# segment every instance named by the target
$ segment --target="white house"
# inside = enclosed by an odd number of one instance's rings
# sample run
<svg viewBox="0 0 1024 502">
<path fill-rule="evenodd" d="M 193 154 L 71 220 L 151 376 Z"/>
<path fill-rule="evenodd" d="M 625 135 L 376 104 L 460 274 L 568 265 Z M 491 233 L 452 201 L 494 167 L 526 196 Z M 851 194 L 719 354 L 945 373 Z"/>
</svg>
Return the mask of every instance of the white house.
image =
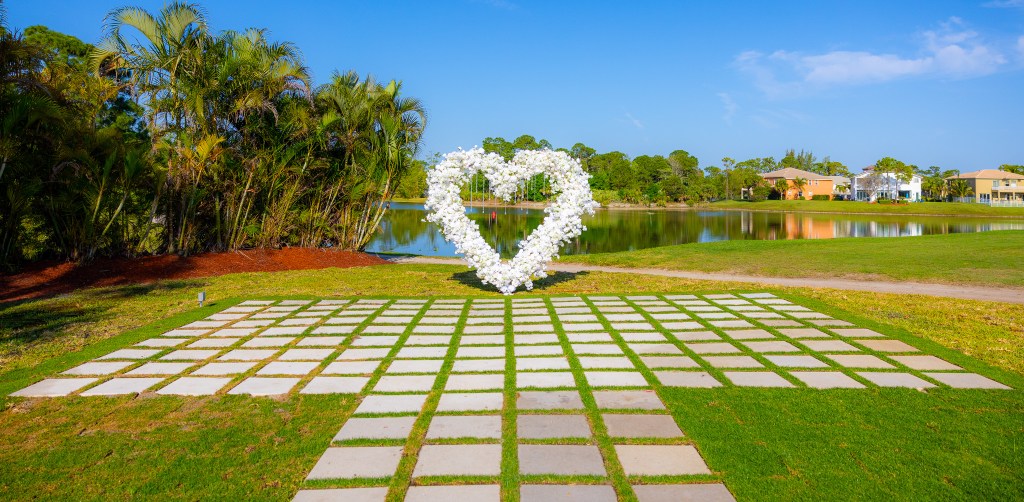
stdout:
<svg viewBox="0 0 1024 502">
<path fill-rule="evenodd" d="M 864 168 L 863 172 L 855 176 L 851 180 L 850 192 L 855 200 L 875 202 L 878 198 L 898 199 L 904 199 L 912 201 L 920 201 L 922 194 L 921 190 L 922 178 L 918 175 L 913 175 L 909 182 L 901 182 L 891 173 L 875 174 L 875 166 L 869 166 Z"/>
</svg>

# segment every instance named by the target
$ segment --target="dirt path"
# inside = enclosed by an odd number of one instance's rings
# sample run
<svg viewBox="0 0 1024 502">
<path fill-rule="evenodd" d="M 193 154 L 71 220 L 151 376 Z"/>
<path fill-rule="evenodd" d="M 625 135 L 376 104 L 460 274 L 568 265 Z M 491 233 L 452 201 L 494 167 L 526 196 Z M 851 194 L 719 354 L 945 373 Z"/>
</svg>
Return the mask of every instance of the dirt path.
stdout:
<svg viewBox="0 0 1024 502">
<path fill-rule="evenodd" d="M 646 268 L 627 268 L 561 263 L 552 263 L 549 269 L 555 271 L 571 272 L 592 271 L 654 275 L 699 280 L 745 282 L 776 286 L 795 287 L 825 288 L 898 294 L 913 294 L 997 302 L 1024 304 L 1024 289 L 976 286 L 965 286 L 930 283 L 869 281 L 829 278 L 794 278 L 770 277 L 736 274 L 670 270 Z M 455 258 L 405 257 L 392 260 L 396 263 L 449 264 L 465 264 L 463 260 Z"/>
</svg>

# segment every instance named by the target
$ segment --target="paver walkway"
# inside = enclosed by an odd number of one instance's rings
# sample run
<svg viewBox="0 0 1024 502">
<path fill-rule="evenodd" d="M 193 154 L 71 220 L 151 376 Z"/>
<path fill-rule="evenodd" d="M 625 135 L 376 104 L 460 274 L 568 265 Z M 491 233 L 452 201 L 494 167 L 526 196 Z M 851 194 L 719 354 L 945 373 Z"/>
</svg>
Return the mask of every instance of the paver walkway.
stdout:
<svg viewBox="0 0 1024 502">
<path fill-rule="evenodd" d="M 200 320 L 90 361 L 14 393 L 17 397 L 104 396 L 152 392 L 177 395 L 246 394 L 254 396 L 337 393 L 359 394 L 351 416 L 339 416 L 337 433 L 294 500 L 498 500 L 518 494 L 521 500 L 728 500 L 734 498 L 686 435 L 686 419 L 673 416 L 660 397 L 666 387 L 734 387 L 833 388 L 906 387 L 1009 388 L 903 342 L 769 293 L 740 294 L 680 294 L 556 296 L 500 298 L 430 298 L 246 301 Z"/>
<path fill-rule="evenodd" d="M 809 278 L 775 277 L 740 274 L 702 272 L 645 268 L 628 268 L 566 263 L 551 263 L 548 268 L 553 271 L 569 272 L 594 271 L 614 273 L 642 274 L 698 280 L 751 283 L 774 286 L 824 288 L 897 294 L 916 294 L 943 297 L 1009 303 L 1024 304 L 1024 289 L 986 286 L 969 286 L 903 281 L 899 282 L 832 278 Z M 464 261 L 458 258 L 418 257 L 408 257 L 390 258 L 384 257 L 395 263 L 448 264 L 466 265 Z"/>
</svg>

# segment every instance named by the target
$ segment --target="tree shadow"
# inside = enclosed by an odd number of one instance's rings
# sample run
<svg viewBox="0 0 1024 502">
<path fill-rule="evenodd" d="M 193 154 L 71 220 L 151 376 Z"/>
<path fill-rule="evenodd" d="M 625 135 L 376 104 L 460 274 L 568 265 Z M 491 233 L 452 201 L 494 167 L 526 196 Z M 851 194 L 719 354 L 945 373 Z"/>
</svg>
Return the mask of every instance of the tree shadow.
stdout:
<svg viewBox="0 0 1024 502">
<path fill-rule="evenodd" d="M 588 275 L 588 271 L 575 272 L 553 271 L 545 278 L 533 281 L 533 292 L 543 291 L 547 289 L 560 284 L 577 280 Z M 463 285 L 487 292 L 497 292 L 497 288 L 492 285 L 483 283 L 477 276 L 474 270 L 453 273 L 452 278 Z"/>
</svg>

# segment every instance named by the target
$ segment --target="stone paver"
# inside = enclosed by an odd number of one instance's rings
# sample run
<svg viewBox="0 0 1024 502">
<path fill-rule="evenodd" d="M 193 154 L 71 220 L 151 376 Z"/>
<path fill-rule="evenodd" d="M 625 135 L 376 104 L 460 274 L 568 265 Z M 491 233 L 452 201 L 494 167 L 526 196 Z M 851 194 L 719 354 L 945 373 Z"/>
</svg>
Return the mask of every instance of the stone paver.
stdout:
<svg viewBox="0 0 1024 502">
<path fill-rule="evenodd" d="M 924 375 L 955 388 L 962 389 L 1010 389 L 1012 388 L 996 381 L 974 373 L 950 373 L 928 372 Z"/>
<path fill-rule="evenodd" d="M 825 363 L 812 356 L 802 355 L 767 355 L 764 357 L 771 362 L 781 367 L 808 368 L 824 368 L 829 366 Z"/>
<path fill-rule="evenodd" d="M 64 379 L 45 379 L 13 393 L 10 395 L 17 397 L 54 397 L 65 396 L 97 381 L 99 378 L 66 378 Z"/>
<path fill-rule="evenodd" d="M 660 399 L 654 391 L 593 391 L 594 398 L 599 408 L 606 409 L 665 409 L 664 405 Z"/>
<path fill-rule="evenodd" d="M 639 502 L 735 502 L 735 499 L 726 487 L 722 484 L 687 483 L 687 484 L 668 485 L 656 484 L 633 485 L 633 489 Z"/>
<path fill-rule="evenodd" d="M 893 353 L 920 352 L 917 348 L 898 340 L 884 339 L 869 339 L 865 340 L 853 340 L 870 349 L 878 352 Z"/>
<path fill-rule="evenodd" d="M 572 387 L 576 386 L 574 377 L 571 372 L 560 372 L 547 371 L 543 372 L 518 372 L 516 378 L 517 388 L 545 388 Z"/>
<path fill-rule="evenodd" d="M 206 376 L 232 375 L 244 373 L 259 364 L 255 362 L 211 362 L 196 369 L 191 375 Z"/>
<path fill-rule="evenodd" d="M 772 372 L 757 371 L 743 372 L 730 372 L 728 371 L 723 373 L 733 384 L 743 387 L 793 387 L 794 385 L 776 373 Z"/>
<path fill-rule="evenodd" d="M 704 356 L 703 359 L 714 368 L 760 368 L 764 365 L 752 357 L 743 355 L 741 356 Z"/>
<path fill-rule="evenodd" d="M 302 394 L 334 394 L 339 393 L 346 394 L 350 393 L 352 394 L 359 393 L 365 386 L 369 380 L 369 377 L 344 377 L 322 376 L 316 376 L 299 392 Z"/>
<path fill-rule="evenodd" d="M 197 396 L 214 394 L 225 386 L 232 380 L 229 378 L 201 377 L 184 377 L 174 381 L 157 391 L 158 394 Z"/>
<path fill-rule="evenodd" d="M 581 397 L 577 391 L 523 391 L 518 393 L 517 404 L 517 408 L 521 410 L 542 410 L 565 409 L 583 409 L 584 407 Z"/>
<path fill-rule="evenodd" d="M 400 413 L 419 412 L 428 398 L 426 394 L 413 394 L 411 395 L 370 395 L 365 397 L 355 411 L 355 414 Z"/>
<path fill-rule="evenodd" d="M 432 418 L 426 435 L 426 439 L 449 439 L 462 438 L 501 439 L 501 416 L 495 415 L 455 415 L 451 416 L 437 415 Z"/>
<path fill-rule="evenodd" d="M 330 447 L 318 461 L 307 477 L 308 480 L 329 479 L 378 478 L 392 476 L 396 470 L 402 454 L 402 446 L 369 446 L 367 447 Z"/>
<path fill-rule="evenodd" d="M 857 372 L 858 375 L 881 387 L 902 387 L 919 389 L 935 387 L 935 385 L 909 373 L 885 372 Z"/>
<path fill-rule="evenodd" d="M 631 475 L 686 475 L 707 474 L 711 473 L 704 461 L 694 447 L 690 445 L 615 445 L 614 448 L 626 474 Z"/>
<path fill-rule="evenodd" d="M 79 376 L 86 375 L 107 375 L 115 373 L 136 363 L 129 361 L 124 361 L 120 362 L 88 362 L 75 367 L 63 372 L 62 375 L 75 375 Z"/>
<path fill-rule="evenodd" d="M 706 372 L 694 371 L 654 371 L 655 375 L 664 386 L 675 387 L 687 387 L 706 388 L 721 387 L 722 383 L 718 382 L 713 376 Z"/>
<path fill-rule="evenodd" d="M 840 372 L 824 371 L 794 371 L 789 373 L 804 383 L 809 387 L 819 389 L 844 388 L 865 388 L 863 384 Z"/>
<path fill-rule="evenodd" d="M 434 502 L 465 501 L 496 502 L 500 501 L 500 485 L 452 485 L 450 486 L 414 486 L 410 487 L 403 502 Z"/>
<path fill-rule="evenodd" d="M 504 374 L 485 374 L 483 375 L 450 375 L 445 386 L 446 391 L 467 390 L 503 390 L 505 377 Z"/>
<path fill-rule="evenodd" d="M 410 434 L 417 417 L 387 417 L 365 418 L 353 417 L 348 420 L 334 437 L 334 441 L 340 441 L 362 439 L 406 439 Z"/>
<path fill-rule="evenodd" d="M 700 365 L 690 357 L 684 357 L 680 356 L 676 357 L 668 356 L 669 357 L 657 356 L 641 356 L 641 359 L 645 365 L 652 369 L 659 368 L 696 368 Z"/>
<path fill-rule="evenodd" d="M 586 438 L 591 436 L 591 430 L 585 416 L 581 415 L 520 415 L 517 419 L 517 431 L 518 437 L 528 439 Z"/>
<path fill-rule="evenodd" d="M 873 355 L 827 355 L 828 358 L 843 366 L 850 368 L 860 368 L 885 369 L 894 368 L 894 366 Z"/>
<path fill-rule="evenodd" d="M 384 502 L 388 491 L 388 487 L 366 487 L 364 488 L 345 488 L 323 489 L 310 489 L 300 490 L 292 500 L 292 502 L 332 502 L 336 501 L 355 502 Z"/>
<path fill-rule="evenodd" d="M 683 433 L 670 415 L 611 414 L 604 414 L 602 417 L 606 426 L 609 436 L 613 437 L 636 438 L 676 438 L 683 437 Z"/>
<path fill-rule="evenodd" d="M 485 411 L 501 410 L 503 401 L 503 394 L 498 392 L 462 393 L 455 393 L 447 392 L 442 394 L 436 409 L 439 412 Z"/>
<path fill-rule="evenodd" d="M 591 475 L 606 475 L 602 458 L 598 448 L 590 445 L 544 445 L 522 444 L 518 446 L 518 452 L 520 473 L 525 474 Z"/>
<path fill-rule="evenodd" d="M 471 475 L 483 476 L 501 474 L 501 444 L 479 444 L 477 445 L 426 445 L 421 448 L 413 473 L 413 477 L 430 476 Z"/>
<path fill-rule="evenodd" d="M 422 376 L 416 375 L 412 376 L 386 375 L 381 377 L 373 388 L 371 392 L 398 392 L 427 391 L 431 390 L 437 377 L 434 375 Z"/>
<path fill-rule="evenodd" d="M 899 363 L 916 370 L 961 370 L 962 368 L 937 357 L 929 355 L 918 355 L 904 356 L 894 355 L 889 357 Z"/>
<path fill-rule="evenodd" d="M 247 394 L 255 396 L 262 396 L 286 394 L 301 380 L 299 378 L 249 377 L 227 392 L 231 394 Z"/>
<path fill-rule="evenodd" d="M 533 485 L 523 484 L 520 489 L 520 502 L 614 502 L 618 500 L 614 489 L 608 485 L 582 485 L 578 484 L 568 485 L 540 484 Z"/>
</svg>

